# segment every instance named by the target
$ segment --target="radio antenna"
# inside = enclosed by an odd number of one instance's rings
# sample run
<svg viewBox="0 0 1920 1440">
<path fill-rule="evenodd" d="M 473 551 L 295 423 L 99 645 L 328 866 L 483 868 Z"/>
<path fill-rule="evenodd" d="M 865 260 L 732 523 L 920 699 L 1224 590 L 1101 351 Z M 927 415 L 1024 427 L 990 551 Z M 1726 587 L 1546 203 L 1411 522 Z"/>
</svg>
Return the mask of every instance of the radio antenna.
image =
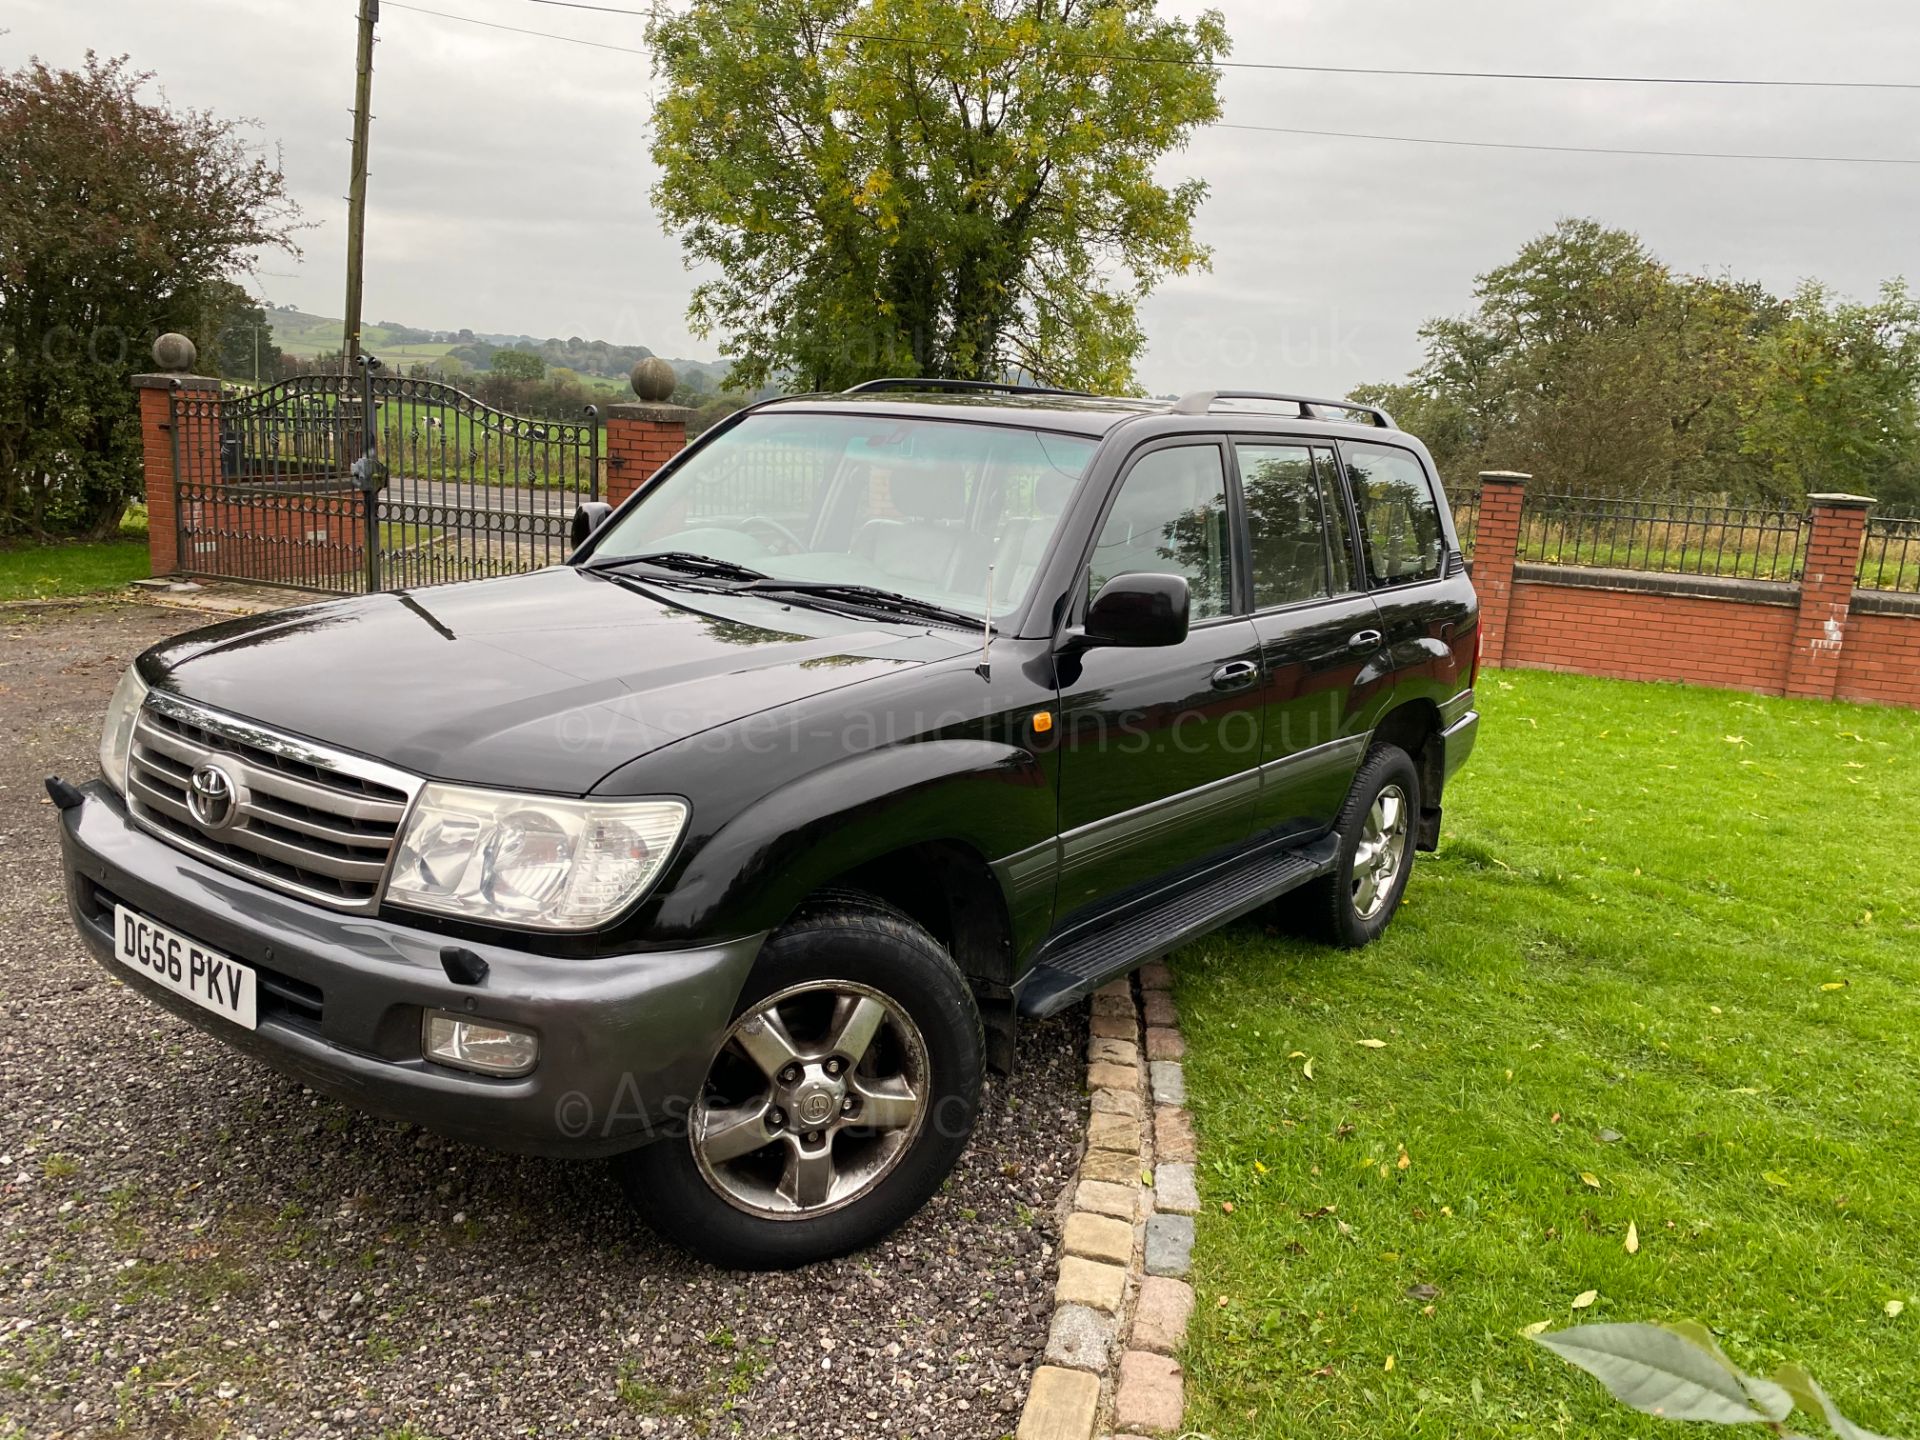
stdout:
<svg viewBox="0 0 1920 1440">
<path fill-rule="evenodd" d="M 990 668 L 989 649 L 992 632 L 992 607 L 993 585 L 995 566 L 991 562 L 988 567 L 984 611 L 982 638 L 982 658 L 976 672 L 984 678 L 990 680 Z"/>
</svg>

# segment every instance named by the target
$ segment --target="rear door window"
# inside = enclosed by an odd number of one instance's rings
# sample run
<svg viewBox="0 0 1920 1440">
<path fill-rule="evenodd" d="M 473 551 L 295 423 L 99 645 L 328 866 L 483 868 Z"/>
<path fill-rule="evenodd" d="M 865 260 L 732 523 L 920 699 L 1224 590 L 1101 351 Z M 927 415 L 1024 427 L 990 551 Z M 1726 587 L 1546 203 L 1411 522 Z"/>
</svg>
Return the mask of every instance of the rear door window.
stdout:
<svg viewBox="0 0 1920 1440">
<path fill-rule="evenodd" d="M 1444 567 L 1445 543 L 1434 492 L 1422 465 L 1412 453 L 1395 447 L 1366 443 L 1342 443 L 1348 482 L 1359 518 L 1361 546 L 1370 582 L 1377 588 L 1416 583 L 1440 577 Z"/>
<path fill-rule="evenodd" d="M 1249 542 L 1250 567 L 1256 611 L 1300 603 L 1354 589 L 1344 505 L 1332 480 L 1328 452 L 1303 443 L 1247 439 L 1235 443 Z"/>
</svg>

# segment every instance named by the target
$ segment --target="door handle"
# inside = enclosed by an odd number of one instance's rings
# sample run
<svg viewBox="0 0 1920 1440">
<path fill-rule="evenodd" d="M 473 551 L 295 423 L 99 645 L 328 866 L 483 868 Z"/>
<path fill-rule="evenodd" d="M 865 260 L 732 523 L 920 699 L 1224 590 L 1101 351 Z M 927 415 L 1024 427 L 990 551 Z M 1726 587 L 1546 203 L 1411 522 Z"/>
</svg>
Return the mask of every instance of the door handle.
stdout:
<svg viewBox="0 0 1920 1440">
<path fill-rule="evenodd" d="M 1356 650 L 1368 650 L 1377 648 L 1383 643 L 1384 637 L 1381 631 L 1374 629 L 1368 629 L 1353 633 L 1348 642 L 1349 648 Z"/>
<path fill-rule="evenodd" d="M 1252 682 L 1259 674 L 1259 666 L 1254 662 L 1243 659 L 1222 664 L 1212 673 L 1212 684 L 1214 688 L 1224 690 L 1239 688 Z"/>
</svg>

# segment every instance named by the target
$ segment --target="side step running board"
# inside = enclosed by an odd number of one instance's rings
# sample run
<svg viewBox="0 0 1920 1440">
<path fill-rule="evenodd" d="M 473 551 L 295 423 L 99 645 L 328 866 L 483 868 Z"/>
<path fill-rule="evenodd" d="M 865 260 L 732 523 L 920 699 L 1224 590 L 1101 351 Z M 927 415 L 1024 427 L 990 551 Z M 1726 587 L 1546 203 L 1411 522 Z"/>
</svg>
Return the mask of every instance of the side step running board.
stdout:
<svg viewBox="0 0 1920 1440">
<path fill-rule="evenodd" d="M 1338 837 L 1330 834 L 1305 847 L 1276 849 L 1234 862 L 1175 887 L 1173 892 L 1114 923 L 1072 936 L 1042 954 L 1020 990 L 1019 1011 L 1023 1017 L 1044 1017 L 1065 1008 L 1108 980 L 1239 917 L 1333 869 L 1338 857 Z"/>
</svg>

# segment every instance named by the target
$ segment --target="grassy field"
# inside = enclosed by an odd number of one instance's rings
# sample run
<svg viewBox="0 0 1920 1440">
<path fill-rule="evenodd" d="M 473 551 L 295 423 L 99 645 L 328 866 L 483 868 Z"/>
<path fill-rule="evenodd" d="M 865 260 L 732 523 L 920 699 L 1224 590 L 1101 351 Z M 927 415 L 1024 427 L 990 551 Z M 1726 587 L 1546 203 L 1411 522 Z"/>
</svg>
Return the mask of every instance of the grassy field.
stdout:
<svg viewBox="0 0 1920 1440">
<path fill-rule="evenodd" d="M 145 508 L 138 505 L 131 510 L 116 539 L 99 542 L 72 542 L 54 545 L 0 545 L 0 602 L 62 597 L 121 587 L 150 574 Z"/>
<path fill-rule="evenodd" d="M 1762 1373 L 1786 1358 L 1805 1363 L 1859 1423 L 1896 1435 L 1920 1432 L 1920 876 L 1913 843 L 1920 804 L 1920 714 L 1532 673 L 1483 676 L 1484 737 L 1448 802 L 1441 854 L 1421 857 L 1405 911 L 1375 948 L 1339 953 L 1243 925 L 1181 953 L 1175 963 L 1202 1154 L 1196 1316 L 1187 1354 L 1190 1431 L 1225 1436 L 1649 1436 L 1679 1432 L 1613 1404 L 1595 1383 L 1522 1338 L 1535 1323 L 1696 1318 L 1718 1327 L 1733 1358 Z"/>
</svg>

